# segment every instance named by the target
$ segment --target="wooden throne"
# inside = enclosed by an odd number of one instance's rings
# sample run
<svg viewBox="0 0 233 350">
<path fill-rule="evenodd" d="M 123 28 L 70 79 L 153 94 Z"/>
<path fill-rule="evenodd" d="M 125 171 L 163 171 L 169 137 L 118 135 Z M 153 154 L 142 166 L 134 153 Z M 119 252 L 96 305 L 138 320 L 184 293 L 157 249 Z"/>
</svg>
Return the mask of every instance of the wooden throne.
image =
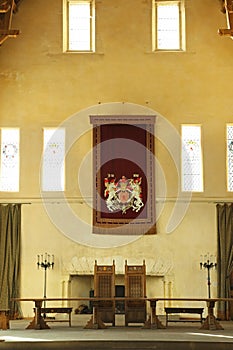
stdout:
<svg viewBox="0 0 233 350">
<path fill-rule="evenodd" d="M 97 261 L 95 261 L 94 272 L 94 296 L 104 298 L 115 298 L 115 262 L 111 265 L 97 265 Z M 110 323 L 115 326 L 115 300 L 103 300 L 98 303 L 98 310 L 100 318 L 103 322 Z"/>
<path fill-rule="evenodd" d="M 126 259 L 125 264 L 125 297 L 136 298 L 146 298 L 146 271 L 145 260 L 143 261 L 143 265 L 138 265 L 134 266 L 128 265 Z M 128 326 L 129 323 L 145 323 L 146 319 L 146 300 L 125 300 L 125 326 Z"/>
</svg>

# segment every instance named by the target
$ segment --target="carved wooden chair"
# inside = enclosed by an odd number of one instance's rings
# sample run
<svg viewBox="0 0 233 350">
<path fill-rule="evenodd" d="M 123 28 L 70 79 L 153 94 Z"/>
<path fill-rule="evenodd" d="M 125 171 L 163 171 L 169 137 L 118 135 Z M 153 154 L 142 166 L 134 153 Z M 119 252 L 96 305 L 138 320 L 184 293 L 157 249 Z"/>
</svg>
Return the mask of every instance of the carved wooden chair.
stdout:
<svg viewBox="0 0 233 350">
<path fill-rule="evenodd" d="M 94 271 L 94 296 L 104 298 L 115 298 L 115 262 L 111 265 L 98 265 L 96 260 L 95 262 Z M 115 300 L 104 300 L 98 303 L 99 314 L 102 321 L 108 323 L 112 323 L 113 326 L 115 326 Z"/>
<path fill-rule="evenodd" d="M 136 298 L 142 298 L 146 297 L 146 266 L 144 260 L 142 265 L 134 265 L 132 266 L 127 264 L 127 261 L 125 261 L 125 297 Z M 125 300 L 125 324 L 127 327 L 129 323 L 145 323 L 146 319 L 146 300 Z"/>
</svg>

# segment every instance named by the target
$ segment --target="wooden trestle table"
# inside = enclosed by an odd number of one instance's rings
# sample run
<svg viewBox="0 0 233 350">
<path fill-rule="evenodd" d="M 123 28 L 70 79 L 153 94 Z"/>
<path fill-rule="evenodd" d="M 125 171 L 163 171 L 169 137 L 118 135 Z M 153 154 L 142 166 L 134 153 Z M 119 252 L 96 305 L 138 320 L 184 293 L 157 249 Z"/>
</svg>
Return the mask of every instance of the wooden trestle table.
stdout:
<svg viewBox="0 0 233 350">
<path fill-rule="evenodd" d="M 200 329 L 211 330 L 222 330 L 223 328 L 221 324 L 217 320 L 214 314 L 214 310 L 216 302 L 225 301 L 232 302 L 232 298 L 216 298 L 212 299 L 206 298 L 138 298 L 120 297 L 110 298 L 88 297 L 79 297 L 75 298 L 13 298 L 12 300 L 16 301 L 25 302 L 34 302 L 34 306 L 35 314 L 33 319 L 26 329 L 46 329 L 50 328 L 45 321 L 42 315 L 41 310 L 43 302 L 72 301 L 91 301 L 93 306 L 93 313 L 90 320 L 89 320 L 84 328 L 91 329 L 101 329 L 106 328 L 106 326 L 101 319 L 100 315 L 98 311 L 98 303 L 102 301 L 118 301 L 135 300 L 133 301 L 145 300 L 150 302 L 150 308 L 151 312 L 148 318 L 143 327 L 149 329 L 162 329 L 166 328 L 159 319 L 156 313 L 156 309 L 157 303 L 161 301 L 174 302 L 205 302 L 208 310 L 208 314 L 200 328 Z"/>
<path fill-rule="evenodd" d="M 207 330 L 223 330 L 222 326 L 216 318 L 214 314 L 214 310 L 216 302 L 225 301 L 232 302 L 233 300 L 232 298 L 177 298 L 148 298 L 147 300 L 150 302 L 151 314 L 145 324 L 145 328 L 150 328 L 161 329 L 166 328 L 161 322 L 158 317 L 156 313 L 156 307 L 158 302 L 161 301 L 165 301 L 170 302 L 174 301 L 179 302 L 205 302 L 208 310 L 208 314 L 200 328 L 200 329 Z"/>
<path fill-rule="evenodd" d="M 91 329 L 103 329 L 107 327 L 101 319 L 98 307 L 99 302 L 104 301 L 117 301 L 132 300 L 137 301 L 142 300 L 146 300 L 146 298 L 140 298 L 118 297 L 113 298 L 91 297 L 78 297 L 76 298 L 14 298 L 11 300 L 22 302 L 34 302 L 34 312 L 35 314 L 33 319 L 30 323 L 25 329 L 48 329 L 50 328 L 43 317 L 41 311 L 43 302 L 50 302 L 55 301 L 53 302 L 62 301 L 91 301 L 93 308 L 93 313 L 90 319 L 84 328 Z"/>
</svg>

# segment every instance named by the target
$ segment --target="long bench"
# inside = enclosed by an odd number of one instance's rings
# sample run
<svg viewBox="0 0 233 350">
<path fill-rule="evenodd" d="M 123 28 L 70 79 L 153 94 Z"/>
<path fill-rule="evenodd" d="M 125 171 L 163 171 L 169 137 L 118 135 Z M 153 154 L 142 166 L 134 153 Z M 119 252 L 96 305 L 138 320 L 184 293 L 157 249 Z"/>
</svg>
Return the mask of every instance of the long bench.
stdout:
<svg viewBox="0 0 233 350">
<path fill-rule="evenodd" d="M 71 327 L 71 319 L 72 307 L 44 307 L 46 308 L 41 308 L 41 314 L 45 315 L 45 320 L 51 322 L 69 322 L 69 326 Z M 51 314 L 52 313 L 56 314 L 59 313 L 64 314 L 68 314 L 68 319 L 54 319 L 46 317 L 47 314 Z M 35 309 L 34 310 L 35 312 Z"/>
<path fill-rule="evenodd" d="M 166 327 L 168 324 L 168 322 L 203 322 L 203 314 L 204 308 L 190 307 L 165 307 L 166 317 Z M 200 315 L 200 319 L 179 319 L 169 318 L 169 314 L 170 316 L 172 314 L 198 314 Z"/>
</svg>

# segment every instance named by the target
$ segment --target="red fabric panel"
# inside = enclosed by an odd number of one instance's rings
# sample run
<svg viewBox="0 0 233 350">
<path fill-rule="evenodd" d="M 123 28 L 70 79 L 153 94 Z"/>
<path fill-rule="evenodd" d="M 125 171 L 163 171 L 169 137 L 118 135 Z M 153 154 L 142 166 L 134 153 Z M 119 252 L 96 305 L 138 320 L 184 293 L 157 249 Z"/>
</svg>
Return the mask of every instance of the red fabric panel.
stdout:
<svg viewBox="0 0 233 350">
<path fill-rule="evenodd" d="M 123 217 L 125 219 L 134 219 L 140 215 L 141 219 L 147 217 L 146 209 L 147 193 L 146 166 L 146 155 L 147 151 L 146 146 L 146 135 L 147 131 L 143 128 L 143 125 L 115 124 L 106 124 L 100 126 L 101 142 L 100 162 L 101 166 L 100 170 L 101 186 L 99 190 L 99 194 L 103 200 L 101 202 L 101 218 L 113 218 L 118 219 Z M 108 174 L 114 174 L 117 181 L 123 176 L 129 179 L 133 178 L 133 174 L 138 174 L 142 179 L 141 187 L 142 189 L 142 200 L 145 207 L 137 213 L 130 209 L 123 215 L 122 211 L 112 212 L 109 211 L 106 205 L 104 194 L 105 187 L 104 180 Z"/>
</svg>

